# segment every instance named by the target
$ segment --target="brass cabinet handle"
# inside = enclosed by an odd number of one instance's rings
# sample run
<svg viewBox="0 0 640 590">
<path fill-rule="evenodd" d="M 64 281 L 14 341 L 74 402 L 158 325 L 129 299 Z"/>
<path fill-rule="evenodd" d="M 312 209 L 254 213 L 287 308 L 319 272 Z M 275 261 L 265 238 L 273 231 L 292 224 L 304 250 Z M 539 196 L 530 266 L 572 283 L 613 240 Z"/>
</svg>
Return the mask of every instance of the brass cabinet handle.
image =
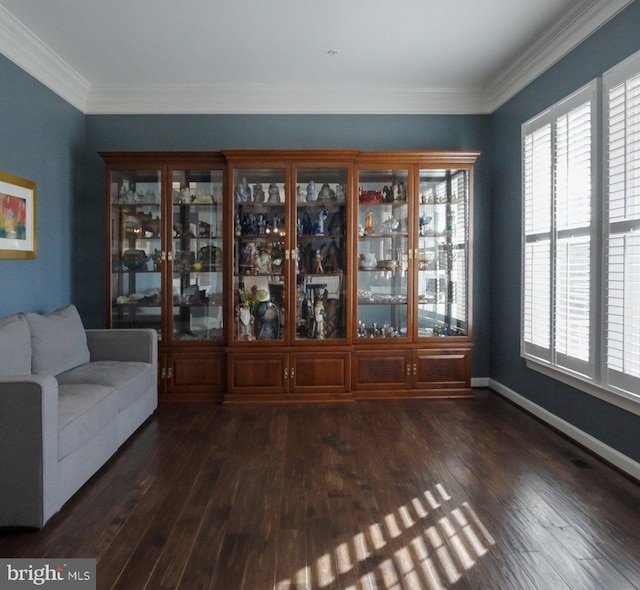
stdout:
<svg viewBox="0 0 640 590">
<path fill-rule="evenodd" d="M 417 375 L 417 365 L 415 364 L 413 364 L 413 375 Z"/>
<path fill-rule="evenodd" d="M 170 366 L 167 370 L 167 379 L 171 379 L 172 377 L 172 369 Z"/>
<path fill-rule="evenodd" d="M 411 365 L 409 364 L 407 364 L 406 369 L 406 373 L 407 375 L 411 375 Z"/>
<path fill-rule="evenodd" d="M 166 369 L 163 367 L 160 372 L 160 379 L 165 379 L 166 377 Z"/>
<path fill-rule="evenodd" d="M 294 379 L 295 375 L 295 368 L 291 368 L 290 371 L 290 378 L 293 379 Z"/>
<path fill-rule="evenodd" d="M 284 379 L 287 380 L 288 378 L 288 368 L 284 368 Z"/>
</svg>

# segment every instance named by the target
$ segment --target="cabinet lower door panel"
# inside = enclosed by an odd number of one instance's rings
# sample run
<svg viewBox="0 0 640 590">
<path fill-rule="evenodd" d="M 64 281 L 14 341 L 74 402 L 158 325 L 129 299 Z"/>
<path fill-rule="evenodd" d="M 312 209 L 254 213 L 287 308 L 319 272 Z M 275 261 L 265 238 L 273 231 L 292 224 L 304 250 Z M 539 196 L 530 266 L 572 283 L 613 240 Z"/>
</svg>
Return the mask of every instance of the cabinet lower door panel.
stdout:
<svg viewBox="0 0 640 590">
<path fill-rule="evenodd" d="M 193 353 L 170 353 L 165 356 L 166 367 L 164 373 L 166 382 L 165 387 L 167 394 L 164 399 L 168 401 L 221 401 L 226 383 L 225 374 L 224 356 L 221 352 L 201 353 Z"/>
<path fill-rule="evenodd" d="M 465 395 L 470 393 L 470 349 L 456 349 L 440 350 L 424 350 L 416 352 L 414 358 L 414 381 L 413 386 L 417 388 L 431 390 L 443 395 Z"/>
<path fill-rule="evenodd" d="M 238 394 L 263 395 L 286 392 L 287 384 L 285 374 L 286 369 L 288 375 L 287 354 L 282 353 L 268 354 L 255 354 L 229 353 L 227 358 L 228 382 L 228 395 Z"/>
<path fill-rule="evenodd" d="M 350 353 L 320 353 L 297 353 L 291 355 L 290 362 L 292 373 L 291 379 L 293 380 L 291 391 L 295 393 L 344 393 L 349 391 L 350 379 Z"/>
<path fill-rule="evenodd" d="M 360 392 L 396 389 L 405 389 L 409 386 L 407 370 L 408 366 L 407 354 L 401 351 L 367 352 L 355 352 L 352 359 L 353 367 L 353 388 Z"/>
</svg>

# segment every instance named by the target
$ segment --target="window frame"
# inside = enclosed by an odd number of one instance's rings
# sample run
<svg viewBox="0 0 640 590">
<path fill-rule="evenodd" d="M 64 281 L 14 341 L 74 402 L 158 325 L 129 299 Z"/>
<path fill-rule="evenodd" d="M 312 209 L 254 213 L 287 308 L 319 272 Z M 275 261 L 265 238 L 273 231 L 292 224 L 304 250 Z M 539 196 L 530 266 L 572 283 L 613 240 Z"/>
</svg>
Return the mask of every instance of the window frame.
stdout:
<svg viewBox="0 0 640 590">
<path fill-rule="evenodd" d="M 608 167 L 609 132 L 608 124 L 609 90 L 613 85 L 640 74 L 640 52 L 638 52 L 570 95 L 523 123 L 521 127 L 522 202 L 521 249 L 521 308 L 520 353 L 529 368 L 640 416 L 640 379 L 623 377 L 617 381 L 611 379 L 607 363 L 607 354 L 608 249 L 609 230 L 608 207 L 609 200 L 608 187 L 609 172 Z M 551 166 L 551 201 L 555 201 L 555 139 L 552 122 L 573 108 L 591 92 L 592 110 L 591 132 L 592 144 L 591 170 L 590 285 L 589 341 L 591 371 L 577 370 L 568 363 L 558 363 L 558 355 L 555 349 L 554 333 L 556 318 L 554 310 L 555 298 L 554 292 L 556 259 L 555 245 L 551 247 L 549 258 L 550 270 L 550 316 L 551 328 L 549 349 L 536 347 L 525 340 L 525 277 L 527 234 L 526 222 L 525 165 L 525 143 L 527 135 L 546 124 L 552 125 Z M 552 209 L 550 229 L 550 242 L 557 240 L 554 213 Z"/>
<path fill-rule="evenodd" d="M 598 195 L 600 186 L 599 124 L 601 86 L 599 80 L 595 79 L 521 125 L 522 162 L 521 279 L 521 316 L 520 353 L 528 362 L 537 363 L 593 383 L 598 375 L 599 314 L 598 299 L 596 291 L 601 266 L 596 256 L 590 255 L 589 274 L 589 361 L 584 361 L 557 351 L 557 285 L 556 274 L 559 247 L 575 234 L 589 237 L 589 248 L 593 254 L 600 243 L 598 228 L 600 220 Z M 591 142 L 590 171 L 591 175 L 590 190 L 590 221 L 582 227 L 570 229 L 559 228 L 555 205 L 559 201 L 556 189 L 557 173 L 557 126 L 559 119 L 586 105 L 590 104 L 590 134 Z M 549 273 L 548 305 L 549 321 L 548 347 L 538 345 L 525 339 L 527 284 L 527 248 L 535 239 L 549 241 L 548 253 Z M 537 131 L 549 126 L 549 215 L 548 226 L 537 232 L 527 231 L 526 184 L 527 162 L 525 152 L 527 139 Z"/>
</svg>

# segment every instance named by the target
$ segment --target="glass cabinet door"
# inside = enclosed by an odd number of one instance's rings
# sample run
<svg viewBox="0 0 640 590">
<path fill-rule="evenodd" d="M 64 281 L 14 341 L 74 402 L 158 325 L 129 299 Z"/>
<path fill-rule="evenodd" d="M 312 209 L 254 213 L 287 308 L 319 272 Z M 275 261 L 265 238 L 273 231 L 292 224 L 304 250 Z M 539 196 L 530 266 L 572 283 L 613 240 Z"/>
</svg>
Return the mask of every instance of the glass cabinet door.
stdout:
<svg viewBox="0 0 640 590">
<path fill-rule="evenodd" d="M 409 270 L 408 247 L 408 229 L 409 209 L 407 197 L 408 183 L 408 170 L 386 171 L 367 171 L 359 171 L 358 219 L 357 326 L 357 338 L 407 338 L 408 276 Z"/>
<path fill-rule="evenodd" d="M 172 313 L 172 325 L 171 334 L 173 340 L 221 340 L 223 335 L 223 170 L 173 170 L 171 174 L 172 184 L 171 198 L 172 202 L 172 275 L 171 279 Z"/>
<path fill-rule="evenodd" d="M 468 330 L 467 305 L 468 218 L 468 170 L 421 170 L 419 174 L 418 237 L 417 257 L 418 275 L 417 287 L 418 297 L 417 337 L 443 336 L 465 336 Z"/>
<path fill-rule="evenodd" d="M 296 245 L 295 249 L 296 265 L 295 336 L 297 340 L 312 339 L 344 339 L 346 335 L 346 289 L 345 278 L 347 274 L 346 230 L 347 216 L 347 169 L 300 169 L 296 171 Z"/>
<path fill-rule="evenodd" d="M 162 217 L 161 213 L 162 175 L 160 170 L 117 170 L 110 173 L 111 227 L 111 324 L 113 328 L 147 327 L 156 329 L 160 339 L 162 326 L 161 301 L 161 237 Z"/>
<path fill-rule="evenodd" d="M 233 205 L 234 245 L 233 260 L 234 326 L 232 339 L 236 341 L 265 340 L 283 341 L 285 336 L 285 295 L 286 217 L 285 167 L 264 169 L 236 169 L 233 173 Z"/>
</svg>

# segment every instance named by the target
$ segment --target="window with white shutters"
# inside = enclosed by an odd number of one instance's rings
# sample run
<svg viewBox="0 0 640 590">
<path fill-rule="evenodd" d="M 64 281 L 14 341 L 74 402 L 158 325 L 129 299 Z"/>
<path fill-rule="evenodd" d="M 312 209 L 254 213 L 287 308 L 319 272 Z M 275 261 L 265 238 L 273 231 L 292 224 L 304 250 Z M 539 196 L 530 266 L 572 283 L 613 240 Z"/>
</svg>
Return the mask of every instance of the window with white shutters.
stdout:
<svg viewBox="0 0 640 590">
<path fill-rule="evenodd" d="M 523 355 L 590 378 L 594 375 L 595 342 L 593 328 L 594 290 L 592 256 L 594 176 L 596 165 L 594 144 L 598 83 L 594 82 L 523 125 L 523 238 L 522 349 Z"/>
<path fill-rule="evenodd" d="M 640 414 L 640 56 L 639 52 L 603 74 L 602 83 L 595 81 L 524 124 L 522 128 L 523 200 L 523 258 L 521 351 L 530 367 Z"/>
<path fill-rule="evenodd" d="M 606 366 L 603 376 L 605 383 L 611 387 L 633 393 L 640 397 L 640 54 L 636 54 L 604 75 L 605 107 L 605 206 L 604 240 L 606 251 L 605 261 L 606 287 L 604 337 Z"/>
</svg>

